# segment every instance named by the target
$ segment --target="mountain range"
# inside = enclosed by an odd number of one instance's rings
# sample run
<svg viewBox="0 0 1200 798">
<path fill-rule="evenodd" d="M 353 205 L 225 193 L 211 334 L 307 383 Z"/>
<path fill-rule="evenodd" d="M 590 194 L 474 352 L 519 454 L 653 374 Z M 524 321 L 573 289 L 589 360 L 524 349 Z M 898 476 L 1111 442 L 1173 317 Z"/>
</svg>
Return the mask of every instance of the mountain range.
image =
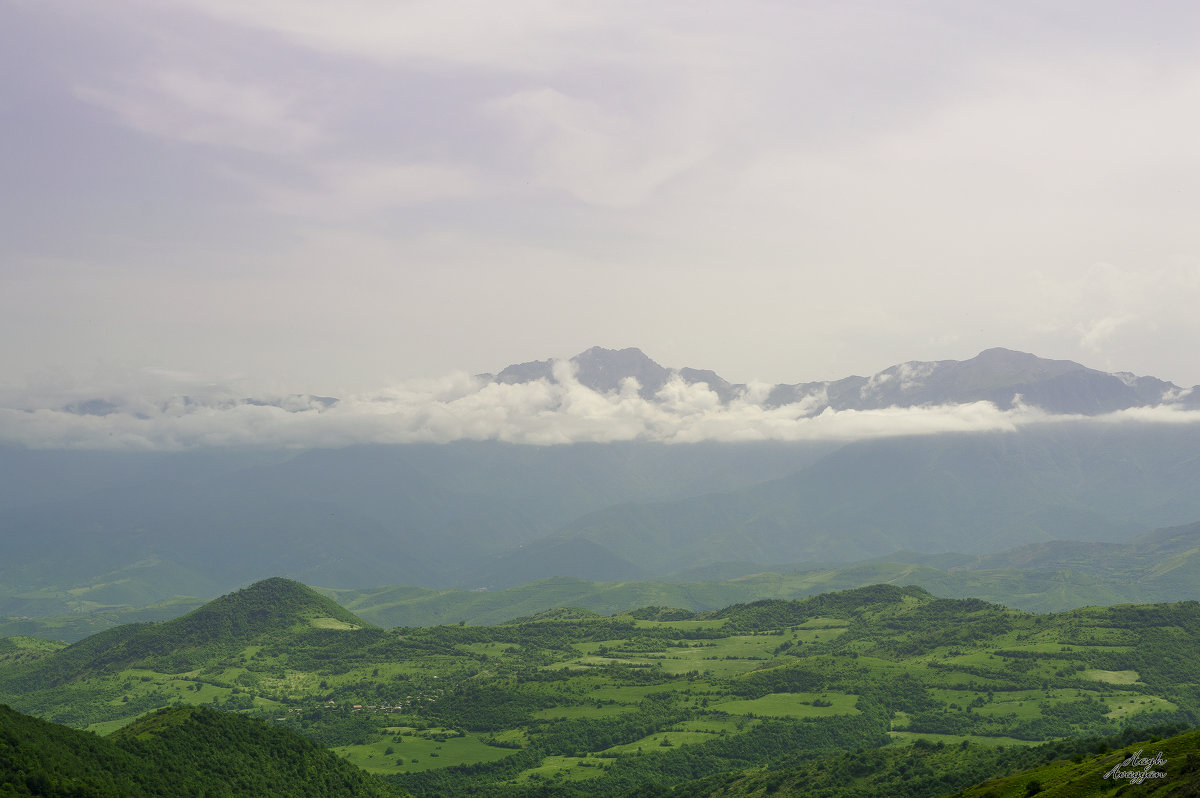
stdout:
<svg viewBox="0 0 1200 798">
<path fill-rule="evenodd" d="M 631 379 L 644 400 L 656 401 L 664 387 L 676 380 L 685 385 L 704 386 L 726 404 L 736 400 L 771 408 L 796 405 L 802 416 L 816 416 L 827 410 L 867 410 L 989 402 L 1003 410 L 1022 404 L 1057 414 L 1096 415 L 1138 407 L 1169 406 L 1183 409 L 1200 408 L 1200 386 L 1185 388 L 1155 377 L 1096 370 L 1073 361 L 1042 358 L 1032 354 L 996 347 L 967 360 L 909 361 L 891 366 L 870 376 L 852 375 L 837 379 L 758 386 L 730 382 L 709 369 L 664 367 L 635 347 L 616 350 L 596 346 L 561 362 L 573 380 L 602 395 L 617 392 Z M 158 412 L 186 413 L 201 408 L 228 409 L 242 405 L 277 408 L 288 412 L 323 411 L 339 406 L 340 398 L 308 394 L 236 398 L 223 394 L 216 398 L 178 396 L 152 406 Z M 557 384 L 567 377 L 554 358 L 508 365 L 497 372 L 474 375 L 479 384 L 524 384 L 542 380 Z M 103 417 L 125 412 L 144 415 L 150 407 L 126 397 L 109 396 L 68 402 L 57 409 L 70 414 Z"/>
<path fill-rule="evenodd" d="M 388 585 L 500 590 L 555 576 L 605 582 L 639 579 L 705 580 L 816 563 L 847 563 L 886 556 L 910 564 L 949 552 L 981 558 L 1024 545 L 1074 539 L 1084 544 L 1119 543 L 1146 531 L 1200 520 L 1200 427 L 1184 412 L 1166 412 L 1171 424 L 1144 420 L 1145 415 L 1103 416 L 1107 411 L 1155 406 L 1181 411 L 1196 406 L 1200 394 L 1151 377 L 1113 374 L 1003 349 L 990 349 L 969 360 L 902 363 L 868 378 L 754 388 L 728 383 L 708 370 L 663 368 L 636 349 L 592 349 L 561 366 L 547 360 L 515 365 L 479 379 L 494 384 L 571 378 L 594 391 L 631 390 L 631 377 L 648 397 L 673 381 L 707 385 L 725 401 L 799 402 L 805 413 L 988 401 L 1007 407 L 1032 403 L 1054 413 L 1004 432 L 944 433 L 868 439 L 669 444 L 645 441 L 529 446 L 491 440 L 318 449 L 206 448 L 169 452 L 0 449 L 0 615 L 36 617 L 143 607 L 181 595 L 213 596 L 275 572 L 339 590 Z M 336 398 L 299 399 L 286 407 L 336 408 Z M 72 413 L 122 412 L 114 403 L 77 405 Z"/>
<path fill-rule="evenodd" d="M 1155 377 L 1097 371 L 1072 361 L 1044 359 L 1031 354 L 993 347 L 968 360 L 911 361 L 895 365 L 868 377 L 850 376 L 836 380 L 772 385 L 760 402 L 768 407 L 799 404 L 810 417 L 828 410 L 862 410 L 988 402 L 1006 410 L 1020 402 L 1054 413 L 1094 415 L 1137 407 L 1165 405 L 1200 407 L 1200 397 L 1194 388 L 1185 389 Z M 636 380 L 643 398 L 653 399 L 672 378 L 690 385 L 703 384 L 724 402 L 751 397 L 749 385 L 731 383 L 709 369 L 665 368 L 636 348 L 616 350 L 594 347 L 568 359 L 575 381 L 600 394 L 618 391 L 626 380 Z M 506 384 L 559 380 L 553 359 L 510 365 L 498 373 L 478 375 L 480 379 Z"/>
</svg>

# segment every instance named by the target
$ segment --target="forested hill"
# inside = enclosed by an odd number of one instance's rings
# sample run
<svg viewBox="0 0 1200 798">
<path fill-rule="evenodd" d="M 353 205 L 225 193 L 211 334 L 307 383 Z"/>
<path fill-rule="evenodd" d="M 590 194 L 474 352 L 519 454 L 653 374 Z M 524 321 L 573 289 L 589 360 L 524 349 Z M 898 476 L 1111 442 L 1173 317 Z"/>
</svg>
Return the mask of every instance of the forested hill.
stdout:
<svg viewBox="0 0 1200 798">
<path fill-rule="evenodd" d="M 822 796 L 826 798 L 911 798 L 935 796 L 958 798 L 1099 798 L 1103 796 L 1128 795 L 1184 798 L 1200 795 L 1200 731 L 1178 732 L 1177 726 L 1147 730 L 1129 729 L 1114 737 L 1063 740 L 1032 747 L 1000 747 L 981 745 L 965 739 L 956 743 L 919 737 L 912 745 L 867 749 L 817 757 L 796 756 L 793 762 L 771 769 L 722 774 L 681 785 L 668 794 L 674 798 L 785 798 L 789 796 Z M 1166 764 L 1150 767 L 1164 774 L 1131 787 L 1131 779 L 1104 778 L 1116 766 L 1129 771 L 1122 763 L 1140 751 L 1138 758 L 1154 759 L 1158 755 Z M 987 773 L 1005 774 L 980 784 L 975 783 Z"/>
<path fill-rule="evenodd" d="M 1045 798 L 1097 798 L 1114 795 L 1129 795 L 1183 798 L 1200 795 L 1200 731 L 1192 731 L 1162 740 L 1154 738 L 1129 742 L 1113 750 L 1057 761 L 988 782 L 958 794 L 962 798 L 1025 798 L 1035 795 Z M 1139 772 L 1148 775 L 1134 777 Z"/>
<path fill-rule="evenodd" d="M 370 626 L 335 602 L 300 583 L 281 578 L 270 578 L 214 600 L 179 618 L 167 622 L 130 624 L 101 632 L 42 659 L 26 673 L 17 673 L 17 679 L 47 687 L 84 676 L 116 671 L 133 663 L 151 661 L 178 670 L 211 660 L 215 656 L 253 644 L 312 629 L 354 630 Z"/>
<path fill-rule="evenodd" d="M 0 705 L 0 795 L 151 797 L 158 798 L 209 796 L 393 796 L 401 793 L 299 735 L 244 716 L 198 707 L 174 707 L 148 715 L 108 738 L 42 721 Z"/>
</svg>

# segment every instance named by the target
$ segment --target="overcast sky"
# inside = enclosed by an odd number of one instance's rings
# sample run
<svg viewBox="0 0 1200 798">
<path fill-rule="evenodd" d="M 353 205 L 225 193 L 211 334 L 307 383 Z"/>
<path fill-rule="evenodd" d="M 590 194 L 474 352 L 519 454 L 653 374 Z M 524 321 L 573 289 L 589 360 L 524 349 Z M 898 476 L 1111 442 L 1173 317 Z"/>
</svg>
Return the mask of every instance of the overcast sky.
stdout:
<svg viewBox="0 0 1200 798">
<path fill-rule="evenodd" d="M 1163 378 L 1185 386 L 1200 383 L 1200 5 L 1193 2 L 882 2 L 439 0 L 0 0 L 0 385 L 12 396 L 162 379 L 341 395 L 423 376 L 494 371 L 511 362 L 572 355 L 591 346 L 637 346 L 664 365 L 712 368 L 731 381 L 797 382 L 873 373 L 902 360 L 964 359 L 995 345 Z"/>
</svg>

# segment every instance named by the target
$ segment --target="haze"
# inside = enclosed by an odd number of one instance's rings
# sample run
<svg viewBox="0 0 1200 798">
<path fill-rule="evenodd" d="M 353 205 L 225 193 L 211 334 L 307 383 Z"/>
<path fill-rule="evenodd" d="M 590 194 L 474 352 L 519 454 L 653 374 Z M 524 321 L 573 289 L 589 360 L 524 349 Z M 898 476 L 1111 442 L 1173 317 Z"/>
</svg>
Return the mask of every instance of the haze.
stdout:
<svg viewBox="0 0 1200 798">
<path fill-rule="evenodd" d="M 520 360 L 569 356 L 592 345 L 640 347 L 664 365 L 709 368 L 736 382 L 797 382 L 871 373 L 904 360 L 965 359 L 992 345 L 1195 385 L 1200 379 L 1193 345 L 1200 331 L 1200 244 L 1195 223 L 1200 195 L 1200 55 L 1194 46 L 1200 8 L 1185 2 L 862 3 L 386 2 L 119 0 L 104 3 L 4 0 L 0 5 L 0 377 L 10 408 L 168 380 L 183 394 L 208 385 L 346 396 L 418 377 L 491 371 Z"/>
</svg>

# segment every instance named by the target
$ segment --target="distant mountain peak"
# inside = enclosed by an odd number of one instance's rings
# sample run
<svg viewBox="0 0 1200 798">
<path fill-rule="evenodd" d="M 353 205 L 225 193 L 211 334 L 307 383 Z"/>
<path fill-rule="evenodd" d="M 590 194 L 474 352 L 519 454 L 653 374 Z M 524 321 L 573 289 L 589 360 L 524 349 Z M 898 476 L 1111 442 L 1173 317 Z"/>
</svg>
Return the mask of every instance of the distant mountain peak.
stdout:
<svg viewBox="0 0 1200 798">
<path fill-rule="evenodd" d="M 1010 349 L 1003 347 L 992 347 L 981 351 L 974 359 L 985 360 L 999 359 L 1031 361 L 1044 359 L 1033 354 L 1023 351 Z"/>
<path fill-rule="evenodd" d="M 247 587 L 215 599 L 179 619 L 202 618 L 211 626 L 214 619 L 218 621 L 217 625 L 238 634 L 254 633 L 263 630 L 277 630 L 299 625 L 321 625 L 331 628 L 359 628 L 366 626 L 365 622 L 332 600 L 300 582 L 280 577 L 272 577 L 254 583 Z"/>
<path fill-rule="evenodd" d="M 274 576 L 215 599 L 184 615 L 168 621 L 117 626 L 88 637 L 46 657 L 44 661 L 56 663 L 44 675 L 52 683 L 62 683 L 87 672 L 112 672 L 139 662 L 170 660 L 174 666 L 190 669 L 191 658 L 198 652 L 232 651 L 250 644 L 306 631 L 310 629 L 353 630 L 371 626 L 352 613 L 304 584 Z"/>
<path fill-rule="evenodd" d="M 655 363 L 638 347 L 628 347 L 620 349 L 611 349 L 599 346 L 594 346 L 574 356 L 571 360 L 576 361 L 594 358 L 618 358 L 635 359 L 646 362 Z"/>
<path fill-rule="evenodd" d="M 570 359 L 576 369 L 576 377 L 582 385 L 602 393 L 619 390 L 623 381 L 630 378 L 636 379 L 641 387 L 642 396 L 650 398 L 663 387 L 671 376 L 671 372 L 647 356 L 638 348 L 627 348 L 618 350 L 593 347 Z"/>
<path fill-rule="evenodd" d="M 853 376 L 838 380 L 774 385 L 763 404 L 768 407 L 801 404 L 809 417 L 827 410 L 863 410 L 989 402 L 1008 410 L 1019 402 L 1054 413 L 1093 415 L 1142 406 L 1198 401 L 1189 398 L 1191 393 L 1165 381 L 1124 372 L 1115 374 L 1095 370 L 1073 361 L 1042 358 L 1034 354 L 1001 347 L 989 347 L 968 360 L 909 361 L 891 366 L 869 377 Z M 636 379 L 641 397 L 654 401 L 663 387 L 675 378 L 688 385 L 705 385 L 725 403 L 748 394 L 746 385 L 730 383 L 710 369 L 664 367 L 635 347 L 612 349 L 594 346 L 570 358 L 578 383 L 600 393 L 618 392 L 626 379 Z M 542 380 L 555 381 L 553 359 L 510 365 L 495 376 L 479 375 L 507 385 Z"/>
<path fill-rule="evenodd" d="M 973 358 L 965 361 L 942 361 L 951 364 L 958 363 L 964 366 L 969 364 L 994 370 L 1030 370 L 1057 374 L 1078 371 L 1091 370 L 1076 361 L 1048 359 L 1030 353 L 998 347 L 994 347 L 982 351 Z"/>
<path fill-rule="evenodd" d="M 617 349 L 594 346 L 568 359 L 574 370 L 575 379 L 583 386 L 601 393 L 617 392 L 626 379 L 635 379 L 640 387 L 639 392 L 645 399 L 652 399 L 672 377 L 680 372 L 662 366 L 636 347 Z M 555 381 L 553 359 L 509 365 L 494 376 L 484 375 L 479 377 L 504 384 L 519 384 L 540 380 Z M 690 379 L 686 376 L 680 376 L 685 382 L 706 381 L 705 379 Z M 729 385 L 717 377 L 722 386 Z M 712 374 L 712 372 L 695 372 L 699 374 Z"/>
</svg>

